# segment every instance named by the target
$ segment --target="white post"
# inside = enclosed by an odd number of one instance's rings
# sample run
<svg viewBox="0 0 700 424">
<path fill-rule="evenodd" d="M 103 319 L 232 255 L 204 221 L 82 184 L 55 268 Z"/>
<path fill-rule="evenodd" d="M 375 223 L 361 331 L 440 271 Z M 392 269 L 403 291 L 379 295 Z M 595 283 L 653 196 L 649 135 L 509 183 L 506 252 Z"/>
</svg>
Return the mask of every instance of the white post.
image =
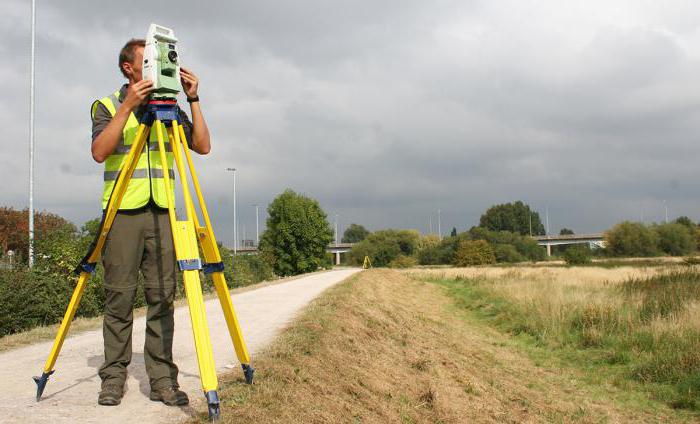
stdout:
<svg viewBox="0 0 700 424">
<path fill-rule="evenodd" d="M 34 120 L 35 104 L 34 102 L 35 94 L 35 23 L 36 9 L 35 0 L 31 1 L 31 37 L 30 82 L 30 92 L 29 147 L 29 197 L 28 236 L 29 240 L 28 247 L 28 264 L 30 268 L 33 267 L 34 261 L 34 203 L 33 199 L 34 181 Z"/>
<path fill-rule="evenodd" d="M 438 213 L 438 232 L 439 240 L 442 240 L 441 231 L 441 211 L 439 208 Z"/>
</svg>

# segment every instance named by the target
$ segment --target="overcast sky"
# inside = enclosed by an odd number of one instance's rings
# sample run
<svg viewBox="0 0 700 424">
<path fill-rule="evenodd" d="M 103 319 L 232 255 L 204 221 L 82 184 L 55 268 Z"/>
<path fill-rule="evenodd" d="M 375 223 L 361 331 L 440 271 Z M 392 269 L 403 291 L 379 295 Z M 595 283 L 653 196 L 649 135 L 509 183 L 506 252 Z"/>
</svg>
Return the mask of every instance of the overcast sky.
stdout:
<svg viewBox="0 0 700 424">
<path fill-rule="evenodd" d="M 250 1 L 162 2 L 37 1 L 36 139 L 35 207 L 67 217 L 78 225 L 100 214 L 103 166 L 91 160 L 89 107 L 92 101 L 114 91 L 124 82 L 117 68 L 118 51 L 128 38 L 144 36 L 150 21 L 175 29 L 182 63 L 200 76 L 202 106 L 212 134 L 212 152 L 196 161 L 219 240 L 232 241 L 232 175 L 223 169 L 237 167 L 239 230 L 254 238 L 254 202 L 264 207 L 286 187 L 318 199 L 332 221 L 338 213 L 341 231 L 352 221 L 371 228 L 414 228 L 426 232 L 430 216 L 436 231 L 437 209 L 441 209 L 443 234 L 455 226 L 461 231 L 477 224 L 480 214 L 492 204 L 523 199 L 544 216 L 548 208 L 551 233 L 568 226 L 578 232 L 599 232 L 621 220 L 663 221 L 666 200 L 671 218 L 682 214 L 700 220 L 700 3 L 688 1 L 613 0 L 597 1 L 460 0 L 316 1 Z M 0 20 L 0 126 L 3 130 L 0 175 L 3 185 L 0 205 L 27 207 L 28 171 L 30 0 L 5 0 Z"/>
</svg>

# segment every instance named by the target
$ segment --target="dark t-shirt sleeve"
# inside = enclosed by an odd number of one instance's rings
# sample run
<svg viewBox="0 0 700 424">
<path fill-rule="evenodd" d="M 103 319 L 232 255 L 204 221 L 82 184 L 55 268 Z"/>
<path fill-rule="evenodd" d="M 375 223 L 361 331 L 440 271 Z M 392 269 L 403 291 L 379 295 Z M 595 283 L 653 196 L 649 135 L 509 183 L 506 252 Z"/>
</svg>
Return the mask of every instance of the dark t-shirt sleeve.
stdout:
<svg viewBox="0 0 700 424">
<path fill-rule="evenodd" d="M 92 119 L 92 140 L 94 141 L 109 123 L 111 121 L 112 117 L 109 111 L 102 103 L 98 103 L 96 109 L 94 117 Z M 179 122 L 183 127 L 188 143 L 191 147 L 192 137 L 192 124 L 186 112 L 181 109 L 179 111 Z"/>
<path fill-rule="evenodd" d="M 103 104 L 98 102 L 96 109 L 95 114 L 92 118 L 92 140 L 94 141 L 96 137 L 100 134 L 109 123 L 112 118 L 111 114 Z"/>
</svg>

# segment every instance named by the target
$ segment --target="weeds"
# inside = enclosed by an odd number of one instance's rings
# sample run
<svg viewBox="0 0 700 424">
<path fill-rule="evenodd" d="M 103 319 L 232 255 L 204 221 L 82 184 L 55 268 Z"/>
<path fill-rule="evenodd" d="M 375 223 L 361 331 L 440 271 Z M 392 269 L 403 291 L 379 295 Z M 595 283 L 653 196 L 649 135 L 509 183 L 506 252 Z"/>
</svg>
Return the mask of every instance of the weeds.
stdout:
<svg viewBox="0 0 700 424">
<path fill-rule="evenodd" d="M 479 317 L 516 336 L 525 336 L 531 344 L 573 357 L 578 365 L 600 370 L 604 368 L 623 378 L 643 384 L 657 397 L 675 408 L 700 410 L 700 270 L 696 267 L 676 267 L 665 268 L 660 272 L 641 272 L 622 279 L 584 279 L 573 277 L 581 268 L 568 274 L 558 271 L 553 275 L 545 271 L 537 273 L 515 271 L 501 274 L 496 278 L 483 275 L 440 279 L 459 307 L 474 311 Z"/>
</svg>

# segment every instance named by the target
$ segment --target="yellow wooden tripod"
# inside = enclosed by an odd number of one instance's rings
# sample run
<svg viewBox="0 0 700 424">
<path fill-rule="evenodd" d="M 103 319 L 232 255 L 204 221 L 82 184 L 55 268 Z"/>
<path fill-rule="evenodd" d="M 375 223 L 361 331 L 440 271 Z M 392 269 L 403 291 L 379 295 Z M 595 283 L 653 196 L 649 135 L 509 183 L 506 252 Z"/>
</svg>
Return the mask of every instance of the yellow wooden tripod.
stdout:
<svg viewBox="0 0 700 424">
<path fill-rule="evenodd" d="M 202 387 L 209 407 L 209 417 L 216 420 L 219 416 L 218 383 L 204 305 L 199 271 L 210 272 L 237 356 L 242 366 L 246 382 L 252 383 L 254 369 L 250 365 L 250 359 L 233 306 L 223 272 L 224 268 L 194 167 L 183 127 L 178 122 L 178 107 L 176 101 L 150 101 L 141 121 L 135 140 L 121 169 L 103 217 L 99 233 L 90 250 L 76 270 L 78 280 L 41 376 L 33 378 L 37 384 L 37 401 L 40 399 L 50 375 L 54 373 L 54 366 L 90 276 L 99 260 L 104 244 L 142 151 L 146 145 L 151 129 L 154 124 L 162 165 L 170 220 L 178 265 L 183 274 L 184 286 L 189 308 Z M 171 127 L 166 129 L 181 183 L 186 214 L 186 220 L 178 220 L 175 211 L 173 195 L 167 162 L 163 129 L 169 122 Z M 201 226 L 189 190 L 185 163 L 186 161 L 204 222 Z M 203 250 L 204 263 L 200 260 L 198 246 Z"/>
</svg>

